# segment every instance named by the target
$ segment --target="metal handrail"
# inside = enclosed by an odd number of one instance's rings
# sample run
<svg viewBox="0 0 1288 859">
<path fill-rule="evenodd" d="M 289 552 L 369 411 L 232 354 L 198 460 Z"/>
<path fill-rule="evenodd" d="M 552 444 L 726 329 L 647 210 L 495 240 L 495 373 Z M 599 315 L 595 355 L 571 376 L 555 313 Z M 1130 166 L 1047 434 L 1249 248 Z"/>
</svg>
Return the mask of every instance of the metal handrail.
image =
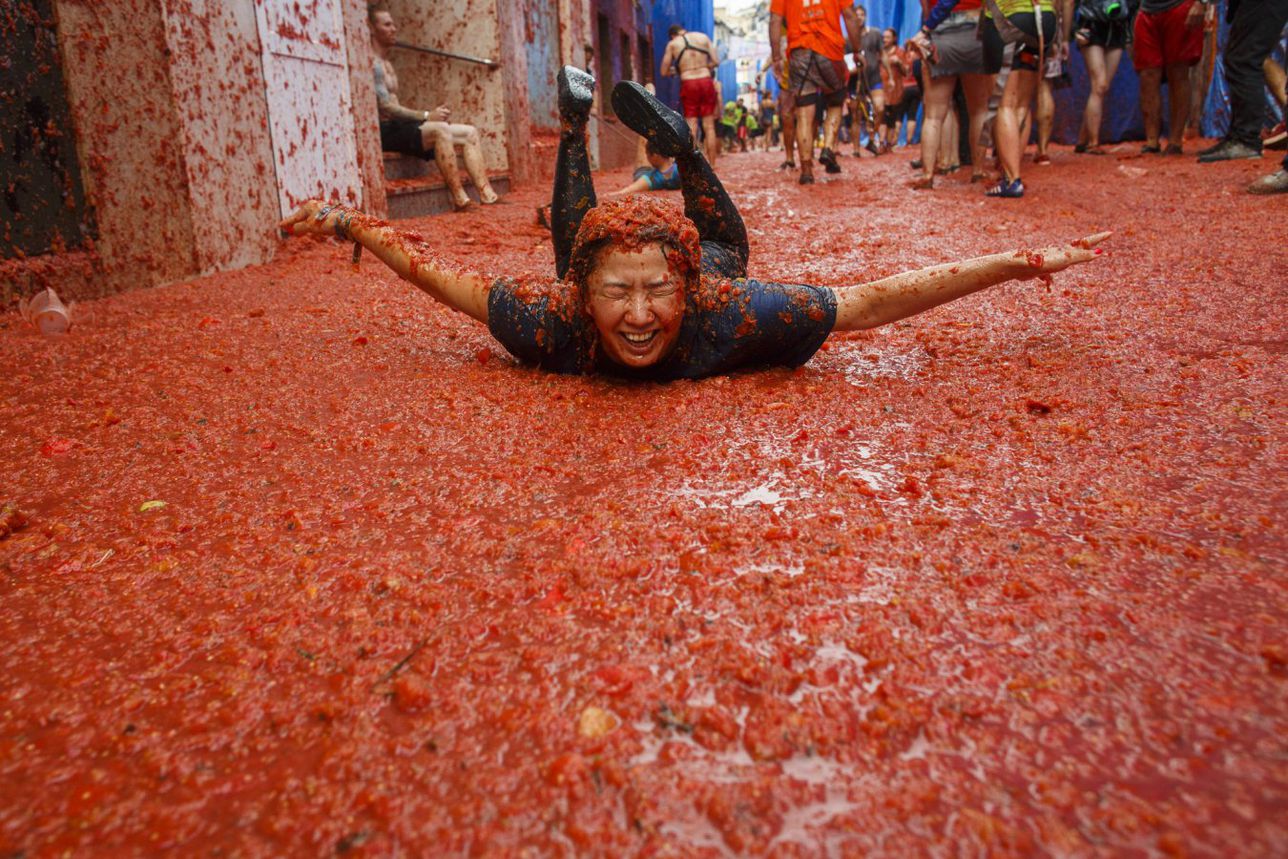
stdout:
<svg viewBox="0 0 1288 859">
<path fill-rule="evenodd" d="M 483 65 L 491 69 L 499 68 L 500 64 L 498 61 L 445 51 L 402 42 L 395 42 L 395 47 L 473 63 Z"/>
</svg>

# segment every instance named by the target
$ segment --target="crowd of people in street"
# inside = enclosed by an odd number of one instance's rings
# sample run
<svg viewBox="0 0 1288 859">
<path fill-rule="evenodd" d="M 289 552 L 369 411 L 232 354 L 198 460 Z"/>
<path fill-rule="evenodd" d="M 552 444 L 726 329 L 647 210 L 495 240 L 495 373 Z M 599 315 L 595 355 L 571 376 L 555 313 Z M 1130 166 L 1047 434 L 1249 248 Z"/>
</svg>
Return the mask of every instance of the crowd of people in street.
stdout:
<svg viewBox="0 0 1288 859">
<path fill-rule="evenodd" d="M 964 167 L 990 198 L 1021 198 L 1026 192 L 1024 165 L 1047 166 L 1056 110 L 1055 89 L 1068 85 L 1071 50 L 1080 51 L 1089 83 L 1074 153 L 1093 157 L 1108 154 L 1101 138 L 1110 86 L 1125 55 L 1139 77 L 1139 104 L 1145 130 L 1141 156 L 1181 157 L 1186 136 L 1198 136 L 1199 100 L 1216 57 L 1217 0 L 924 0 L 920 31 L 901 45 L 896 30 L 869 27 L 866 8 L 852 0 L 771 0 L 769 30 L 771 62 L 747 93 L 721 93 L 717 47 L 708 35 L 671 26 L 658 73 L 679 79 L 679 110 L 710 164 L 724 154 L 783 149 L 782 171 L 792 171 L 802 186 L 815 183 L 815 161 L 829 174 L 842 173 L 843 145 L 856 157 L 886 155 L 903 142 L 920 144 L 909 187 L 926 191 Z M 1266 123 L 1262 92 L 1267 86 L 1283 111 L 1287 101 L 1281 48 L 1288 39 L 1288 0 L 1229 0 L 1224 8 L 1230 32 L 1220 58 L 1228 86 L 1231 116 L 1227 136 L 1197 154 L 1199 162 L 1260 158 L 1263 149 L 1288 147 L 1283 124 Z M 396 26 L 387 7 L 377 4 L 370 11 L 383 148 L 436 161 L 458 209 L 472 204 L 457 169 L 457 148 L 483 204 L 497 200 L 484 170 L 477 128 L 453 121 L 448 106 L 415 110 L 399 103 L 396 74 L 386 52 L 395 44 Z M 679 187 L 654 153 L 646 153 L 641 140 L 632 190 L 664 190 Z M 1260 194 L 1288 192 L 1288 163 L 1253 183 L 1247 190 Z M 1168 94 L 1167 125 L 1163 123 L 1164 87 Z M 1030 162 L 1024 157 L 1030 140 L 1036 145 Z"/>
<path fill-rule="evenodd" d="M 970 181 L 983 183 L 988 197 L 1019 198 L 1025 194 L 1024 158 L 1029 141 L 1036 143 L 1030 164 L 1047 167 L 1055 117 L 1055 89 L 1069 85 L 1071 52 L 1080 51 L 1089 85 L 1073 153 L 1098 157 L 1109 153 L 1101 141 L 1110 86 L 1125 55 L 1137 71 L 1145 140 L 1132 155 L 1184 156 L 1184 139 L 1198 136 L 1199 97 L 1206 84 L 1203 68 L 1213 66 L 1217 5 L 1209 0 L 1038 0 L 923 0 L 924 16 L 919 32 L 901 45 L 896 30 L 868 27 L 866 9 L 848 0 L 773 0 L 770 7 L 770 65 L 747 93 L 722 101 L 703 109 L 681 98 L 684 115 L 715 116 L 717 153 L 783 148 L 782 170 L 794 170 L 801 185 L 815 183 L 815 161 L 828 173 L 841 173 L 842 146 L 849 144 L 855 157 L 885 155 L 903 142 L 920 144 L 910 188 L 932 190 L 937 179 L 970 166 Z M 1195 155 L 1201 163 L 1260 157 L 1263 148 L 1281 149 L 1288 145 L 1283 123 L 1266 122 L 1261 93 L 1264 81 L 1283 111 L 1286 102 L 1283 64 L 1270 54 L 1288 40 L 1286 0 L 1232 0 L 1225 6 L 1230 35 L 1221 58 L 1230 93 L 1231 121 L 1227 136 Z M 1247 190 L 1254 193 L 1288 192 L 1288 167 L 1260 179 Z M 673 27 L 673 40 L 699 38 Z M 714 62 L 692 73 L 711 77 Z M 1168 92 L 1167 124 L 1163 122 L 1163 89 Z"/>
</svg>

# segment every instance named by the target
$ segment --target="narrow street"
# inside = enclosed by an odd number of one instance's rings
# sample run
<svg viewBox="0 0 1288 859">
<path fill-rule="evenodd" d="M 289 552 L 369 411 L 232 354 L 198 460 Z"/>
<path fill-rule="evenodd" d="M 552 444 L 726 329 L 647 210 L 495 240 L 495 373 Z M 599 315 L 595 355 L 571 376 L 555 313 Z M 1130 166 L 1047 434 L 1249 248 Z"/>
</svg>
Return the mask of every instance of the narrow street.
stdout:
<svg viewBox="0 0 1288 859">
<path fill-rule="evenodd" d="M 1024 200 L 986 200 L 966 169 L 929 192 L 908 191 L 910 148 L 878 159 L 843 157 L 844 174 L 805 188 L 777 169 L 781 152 L 726 156 L 717 165 L 751 232 L 753 278 L 841 285 L 989 252 L 1045 246 L 1112 229 L 1105 257 L 1042 282 L 1011 283 L 874 332 L 836 334 L 805 367 L 659 385 L 553 375 L 517 365 L 480 325 L 437 304 L 366 256 L 355 274 L 348 246 L 292 239 L 272 263 L 82 304 L 70 335 L 42 339 L 15 314 L 0 316 L 1 501 L 17 505 L 1 529 L 0 601 L 0 855 L 46 856 L 79 849 L 268 856 L 301 850 L 354 855 L 1004 855 L 1281 855 L 1288 840 L 1288 547 L 1285 540 L 1286 200 L 1242 192 L 1278 158 L 1204 165 L 1186 158 L 1136 157 L 1135 142 L 1097 159 L 1055 147 L 1053 167 L 1026 166 Z M 487 274 L 551 274 L 550 235 L 534 222 L 546 190 L 527 186 L 495 206 L 404 223 L 465 264 Z M 596 178 L 601 195 L 631 180 L 621 169 Z"/>
</svg>

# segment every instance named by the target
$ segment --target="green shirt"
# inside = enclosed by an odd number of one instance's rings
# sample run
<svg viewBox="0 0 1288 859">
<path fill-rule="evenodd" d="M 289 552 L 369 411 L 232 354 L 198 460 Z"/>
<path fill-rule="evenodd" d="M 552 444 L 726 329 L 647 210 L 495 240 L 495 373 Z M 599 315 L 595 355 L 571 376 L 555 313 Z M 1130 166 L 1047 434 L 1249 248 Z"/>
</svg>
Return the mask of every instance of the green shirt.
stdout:
<svg viewBox="0 0 1288 859">
<path fill-rule="evenodd" d="M 1017 14 L 1033 12 L 1033 4 L 1031 0 L 996 0 L 996 4 L 1003 15 L 1009 18 Z M 1039 6 L 1041 11 L 1054 13 L 1053 0 L 1040 0 Z M 985 15 L 991 17 L 989 3 L 985 1 L 984 6 Z"/>
</svg>

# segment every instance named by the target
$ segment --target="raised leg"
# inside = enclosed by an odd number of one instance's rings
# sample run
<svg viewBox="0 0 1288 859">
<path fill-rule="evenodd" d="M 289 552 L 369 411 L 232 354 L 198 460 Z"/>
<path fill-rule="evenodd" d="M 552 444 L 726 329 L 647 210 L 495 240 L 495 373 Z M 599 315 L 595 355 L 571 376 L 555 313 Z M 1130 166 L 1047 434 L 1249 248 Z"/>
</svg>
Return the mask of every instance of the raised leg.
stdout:
<svg viewBox="0 0 1288 859">
<path fill-rule="evenodd" d="M 594 78 L 581 70 L 566 66 L 560 72 L 558 78 L 561 133 L 556 165 L 551 212 L 551 224 L 557 276 L 563 278 L 568 270 L 572 249 L 582 218 L 596 203 L 586 139 L 586 126 L 593 97 Z"/>
</svg>

